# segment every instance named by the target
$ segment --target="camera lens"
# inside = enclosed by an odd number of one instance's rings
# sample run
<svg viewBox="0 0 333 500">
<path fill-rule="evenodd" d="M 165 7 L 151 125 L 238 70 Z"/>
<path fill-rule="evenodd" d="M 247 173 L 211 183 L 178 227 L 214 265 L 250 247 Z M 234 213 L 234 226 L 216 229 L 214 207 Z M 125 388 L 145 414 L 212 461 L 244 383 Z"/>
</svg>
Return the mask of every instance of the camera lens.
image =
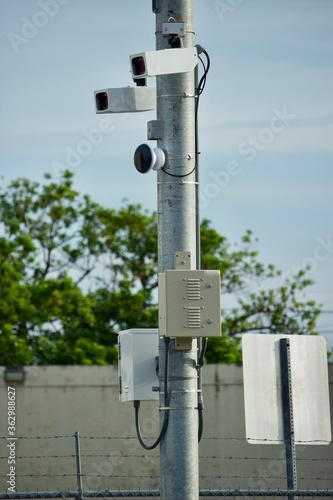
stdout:
<svg viewBox="0 0 333 500">
<path fill-rule="evenodd" d="M 100 111 L 107 110 L 109 106 L 108 100 L 108 96 L 106 92 L 101 92 L 96 94 L 96 102 L 98 111 Z"/>
<path fill-rule="evenodd" d="M 138 65 L 140 73 L 141 74 L 145 73 L 145 63 L 143 58 L 141 58 L 143 57 L 139 58 Z"/>
<path fill-rule="evenodd" d="M 152 165 L 152 153 L 151 149 L 148 145 L 144 144 L 141 144 L 136 150 L 134 156 L 134 163 L 137 170 L 141 173 L 146 173 L 151 169 Z"/>
<path fill-rule="evenodd" d="M 146 71 L 144 58 L 141 56 L 140 56 L 132 59 L 132 63 L 133 71 L 134 75 L 137 76 L 144 74 L 145 72 Z"/>
</svg>

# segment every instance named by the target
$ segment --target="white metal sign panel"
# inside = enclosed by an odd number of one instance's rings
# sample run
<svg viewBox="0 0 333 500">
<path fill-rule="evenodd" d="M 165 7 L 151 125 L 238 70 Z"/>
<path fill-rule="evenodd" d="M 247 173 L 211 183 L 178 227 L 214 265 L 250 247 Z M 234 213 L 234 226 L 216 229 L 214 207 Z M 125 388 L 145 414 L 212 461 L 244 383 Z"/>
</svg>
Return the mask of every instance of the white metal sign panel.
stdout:
<svg viewBox="0 0 333 500">
<path fill-rule="evenodd" d="M 331 440 L 327 355 L 326 338 L 317 336 L 274 335 L 258 334 L 245 334 L 242 339 L 246 434 L 248 442 L 258 444 L 279 444 L 284 443 L 281 387 L 280 352 L 279 339 L 284 338 L 290 338 L 291 379 L 295 440 L 295 444 L 329 444 Z"/>
</svg>

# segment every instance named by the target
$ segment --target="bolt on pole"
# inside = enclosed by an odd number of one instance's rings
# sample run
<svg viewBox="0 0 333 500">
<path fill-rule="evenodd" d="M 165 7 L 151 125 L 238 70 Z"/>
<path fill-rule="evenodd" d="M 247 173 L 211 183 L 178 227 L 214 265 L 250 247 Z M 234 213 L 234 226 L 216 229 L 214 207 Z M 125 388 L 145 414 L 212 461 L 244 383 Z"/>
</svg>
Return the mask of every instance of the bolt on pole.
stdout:
<svg viewBox="0 0 333 500">
<path fill-rule="evenodd" d="M 157 184 L 158 204 L 158 254 L 159 272 L 175 268 L 175 252 L 188 252 L 191 256 L 191 262 L 186 263 L 188 269 L 195 269 L 197 257 L 196 226 L 196 194 L 197 186 L 195 169 L 196 165 L 195 121 L 195 95 L 194 72 L 183 73 L 157 77 L 157 120 L 163 124 L 163 134 L 157 145 L 167 151 L 166 166 L 158 172 Z M 170 397 L 168 429 L 160 445 L 160 471 L 161 481 L 160 490 L 161 498 L 165 500 L 193 500 L 199 497 L 198 444 L 197 373 L 197 339 L 190 339 L 179 349 L 177 339 L 171 339 L 169 350 L 169 385 Z M 193 12 L 193 0 L 173 0 L 165 1 L 153 0 L 153 9 L 156 15 L 156 50 L 170 49 L 169 37 L 163 35 L 163 23 L 170 22 L 185 23 L 187 33 L 181 39 L 185 48 L 194 46 Z M 160 343 L 160 373 L 164 373 L 164 353 L 165 345 L 162 339 Z M 164 418 L 164 394 L 160 392 L 161 424 Z"/>
</svg>

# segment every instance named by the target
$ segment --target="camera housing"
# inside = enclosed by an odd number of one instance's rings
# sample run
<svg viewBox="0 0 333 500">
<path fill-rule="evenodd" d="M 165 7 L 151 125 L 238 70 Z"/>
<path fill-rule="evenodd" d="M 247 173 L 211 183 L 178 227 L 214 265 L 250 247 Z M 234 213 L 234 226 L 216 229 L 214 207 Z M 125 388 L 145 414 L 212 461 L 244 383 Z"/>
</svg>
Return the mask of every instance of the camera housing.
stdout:
<svg viewBox="0 0 333 500">
<path fill-rule="evenodd" d="M 180 73 L 192 71 L 198 63 L 198 56 L 196 47 L 191 47 L 189 48 L 165 49 L 161 50 L 144 52 L 133 55 L 130 56 L 130 65 L 133 79 L 144 78 L 155 76 Z"/>
<path fill-rule="evenodd" d="M 140 86 L 134 87 L 110 88 L 94 91 L 95 107 L 96 114 L 109 113 L 117 113 L 140 112 L 154 110 L 156 107 L 156 87 Z"/>
<path fill-rule="evenodd" d="M 144 143 L 136 148 L 134 155 L 134 163 L 136 170 L 140 173 L 144 174 L 148 173 L 152 169 L 156 171 L 163 167 L 165 163 L 165 155 L 164 151 L 160 148 L 152 148 L 149 143 Z"/>
</svg>

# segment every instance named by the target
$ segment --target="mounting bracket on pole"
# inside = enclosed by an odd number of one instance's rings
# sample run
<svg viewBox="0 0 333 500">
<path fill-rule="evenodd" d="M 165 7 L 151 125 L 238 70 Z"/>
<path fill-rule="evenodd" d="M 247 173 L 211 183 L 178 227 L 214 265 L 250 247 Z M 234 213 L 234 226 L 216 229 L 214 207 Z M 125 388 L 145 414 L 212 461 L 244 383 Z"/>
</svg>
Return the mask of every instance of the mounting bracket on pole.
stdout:
<svg viewBox="0 0 333 500">
<path fill-rule="evenodd" d="M 185 36 L 186 32 L 186 26 L 184 22 L 166 22 L 168 23 L 163 23 L 162 28 L 163 37 L 164 36 L 176 36 L 181 37 Z"/>
<path fill-rule="evenodd" d="M 184 251 L 182 252 L 175 252 L 174 257 L 174 269 L 179 270 L 191 270 L 191 251 Z M 177 351 L 192 350 L 193 341 L 192 337 L 176 337 L 175 340 L 175 350 Z"/>
<path fill-rule="evenodd" d="M 155 12 L 155 14 L 160 12 L 161 8 L 161 0 L 152 0 L 152 10 L 154 14 Z"/>
<path fill-rule="evenodd" d="M 177 270 L 190 270 L 191 268 L 191 252 L 187 251 L 182 251 L 184 252 L 175 252 L 174 257 L 174 269 Z"/>
</svg>

